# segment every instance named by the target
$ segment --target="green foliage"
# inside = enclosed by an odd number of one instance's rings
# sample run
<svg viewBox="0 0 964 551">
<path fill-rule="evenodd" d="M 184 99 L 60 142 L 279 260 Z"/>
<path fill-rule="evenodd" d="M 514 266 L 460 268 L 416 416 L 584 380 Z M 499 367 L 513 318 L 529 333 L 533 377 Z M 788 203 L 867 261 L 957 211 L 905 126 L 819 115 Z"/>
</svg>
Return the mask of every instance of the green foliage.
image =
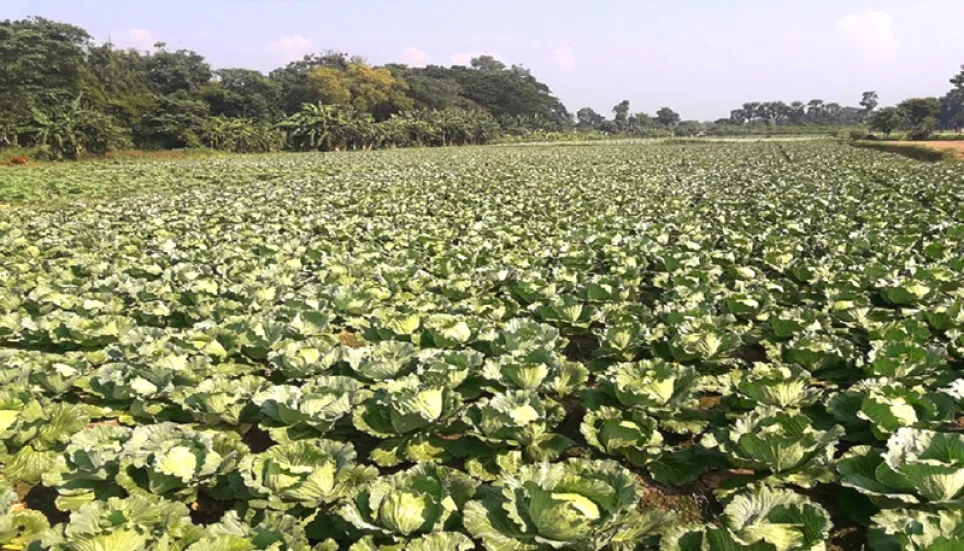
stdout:
<svg viewBox="0 0 964 551">
<path fill-rule="evenodd" d="M 85 63 L 84 49 L 90 45 L 91 37 L 86 31 L 76 26 L 56 22 L 40 17 L 33 17 L 22 20 L 7 20 L 0 22 L 0 114 L 0 128 L 5 136 L 0 141 L 0 145 L 16 145 L 20 127 L 32 120 L 34 110 L 44 107 L 43 96 L 53 92 L 63 98 L 74 98 L 83 93 L 89 73 Z"/>
<path fill-rule="evenodd" d="M 960 511 L 940 511 L 933 513 L 910 510 L 886 510 L 874 516 L 868 538 L 869 548 L 878 551 L 903 551 L 950 550 L 964 543 L 964 514 Z"/>
<path fill-rule="evenodd" d="M 656 511 L 637 512 L 636 506 L 641 490 L 631 472 L 610 461 L 590 461 L 574 459 L 563 463 L 525 466 L 516 474 L 500 479 L 498 487 L 480 490 L 480 499 L 469 502 L 465 510 L 465 525 L 469 532 L 492 551 L 571 549 L 597 549 L 632 550 L 647 540 L 657 539 L 660 533 L 672 525 L 672 514 Z"/>
<path fill-rule="evenodd" d="M 314 509 L 337 501 L 354 493 L 377 476 L 377 469 L 354 465 L 355 451 L 351 444 L 325 440 L 307 439 L 274 446 L 264 453 L 246 456 L 239 466 L 246 487 L 256 497 L 248 503 L 255 507 L 268 507 L 278 510 L 285 510 L 300 506 Z"/>
<path fill-rule="evenodd" d="M 445 534 L 457 528 L 463 511 L 467 503 L 475 494 L 479 483 L 464 473 L 447 467 L 420 465 L 404 471 L 377 479 L 347 502 L 338 512 L 341 517 L 370 538 L 372 542 L 401 543 L 408 545 L 426 545 L 425 538 L 435 534 Z M 463 539 L 453 535 L 445 539 Z"/>
<path fill-rule="evenodd" d="M 130 144 L 129 138 L 125 136 L 109 116 L 84 106 L 82 94 L 67 104 L 54 103 L 48 112 L 34 108 L 31 120 L 21 131 L 27 142 L 38 149 L 41 157 L 51 160 L 77 159 L 86 153 L 101 154 Z"/>
<path fill-rule="evenodd" d="M 212 149 L 241 153 L 265 153 L 280 150 L 284 143 L 283 134 L 270 125 L 263 123 L 257 123 L 248 119 L 220 117 L 213 117 L 204 120 L 200 140 L 203 145 Z"/>
<path fill-rule="evenodd" d="M 758 551 L 831 548 L 933 549 L 958 543 L 964 467 L 959 421 L 963 399 L 964 303 L 961 293 L 964 188 L 958 165 L 921 163 L 832 141 L 690 141 L 611 145 L 483 147 L 146 161 L 91 162 L 2 169 L 0 201 L 46 203 L 0 209 L 0 453 L 0 542 L 40 549 L 270 549 L 384 551 L 406 549 L 746 549 Z"/>
<path fill-rule="evenodd" d="M 880 450 L 866 446 L 859 446 L 851 449 L 841 459 L 838 466 L 841 477 L 841 483 L 869 496 L 874 503 L 882 508 L 890 508 L 927 503 L 937 508 L 958 508 L 964 494 L 964 438 L 959 434 L 935 432 L 904 427 L 898 430 L 887 440 L 886 449 Z"/>
<path fill-rule="evenodd" d="M 903 115 L 900 110 L 895 107 L 887 107 L 873 114 L 869 120 L 871 130 L 883 132 L 886 138 L 889 138 L 894 131 L 900 128 L 904 123 Z"/>
<path fill-rule="evenodd" d="M 316 104 L 305 104 L 300 112 L 288 117 L 278 126 L 286 132 L 289 146 L 296 151 L 320 151 L 370 149 L 376 147 L 408 147 L 483 144 L 499 136 L 499 126 L 491 116 L 481 111 L 468 111 L 458 110 L 405 112 L 395 115 L 384 121 L 376 123 L 372 116 L 349 106 Z"/>
<path fill-rule="evenodd" d="M 695 551 L 705 549 L 760 551 L 797 551 L 822 548 L 833 526 L 828 513 L 824 508 L 797 494 L 784 490 L 772 490 L 764 486 L 755 488 L 737 496 L 727 505 L 719 521 L 713 524 L 680 526 L 673 529 L 664 538 L 661 548 L 666 551 Z"/>
<path fill-rule="evenodd" d="M 194 99 L 186 91 L 182 90 L 168 95 L 154 95 L 152 107 L 143 114 L 141 123 L 135 128 L 135 141 L 143 147 L 150 149 L 169 149 L 201 147 L 201 136 L 209 114 L 208 105 L 200 100 Z"/>
</svg>

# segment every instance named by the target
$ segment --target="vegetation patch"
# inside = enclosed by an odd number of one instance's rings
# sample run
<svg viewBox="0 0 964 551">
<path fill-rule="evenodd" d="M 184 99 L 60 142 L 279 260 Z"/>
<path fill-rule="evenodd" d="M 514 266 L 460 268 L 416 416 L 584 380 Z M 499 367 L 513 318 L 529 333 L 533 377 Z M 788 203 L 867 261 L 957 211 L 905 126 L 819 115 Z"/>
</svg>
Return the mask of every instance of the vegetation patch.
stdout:
<svg viewBox="0 0 964 551">
<path fill-rule="evenodd" d="M 297 551 L 707 549 L 804 551 L 810 549 L 951 549 L 964 543 L 963 433 L 964 269 L 964 164 L 919 163 L 831 140 L 562 147 L 490 147 L 63 164 L 4 170 L 0 199 L 27 203 L 0 212 L 0 547 L 46 551 L 77 549 L 249 549 L 256 546 Z"/>
</svg>

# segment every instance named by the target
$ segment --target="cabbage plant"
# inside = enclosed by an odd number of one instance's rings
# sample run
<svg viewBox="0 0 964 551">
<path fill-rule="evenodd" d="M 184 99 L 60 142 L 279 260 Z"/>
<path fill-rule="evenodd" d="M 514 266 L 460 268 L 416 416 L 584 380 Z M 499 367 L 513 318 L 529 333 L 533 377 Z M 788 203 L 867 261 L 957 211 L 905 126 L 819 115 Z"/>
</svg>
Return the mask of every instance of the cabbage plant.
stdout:
<svg viewBox="0 0 964 551">
<path fill-rule="evenodd" d="M 4 449 L 17 451 L 28 445 L 37 451 L 60 449 L 62 445 L 67 443 L 74 434 L 82 430 L 91 421 L 86 407 L 62 402 L 43 402 L 33 399 L 22 401 L 7 394 L 2 406 L 14 408 L 0 410 L 0 458 Z"/>
<path fill-rule="evenodd" d="M 579 429 L 589 445 L 608 455 L 625 459 L 635 466 L 644 466 L 661 454 L 663 450 L 663 437 L 657 429 L 657 421 L 640 411 L 622 410 L 612 407 L 603 406 L 596 409 L 587 411 Z"/>
<path fill-rule="evenodd" d="M 421 352 L 419 356 L 419 366 L 417 370 L 418 377 L 427 385 L 458 389 L 463 396 L 469 393 L 474 393 L 474 389 L 461 388 L 463 384 L 472 379 L 482 379 L 479 376 L 486 357 L 476 350 L 468 349 L 428 349 Z"/>
<path fill-rule="evenodd" d="M 372 459 L 381 466 L 393 466 L 406 459 L 415 462 L 438 461 L 447 457 L 444 449 L 432 443 L 433 437 L 449 432 L 454 423 L 458 422 L 462 411 L 462 399 L 458 392 L 446 387 L 425 385 L 416 375 L 387 383 L 353 411 L 353 421 L 356 429 L 385 440 L 372 453 Z"/>
<path fill-rule="evenodd" d="M 867 446 L 857 446 L 847 451 L 839 460 L 837 468 L 841 476 L 841 485 L 853 488 L 869 497 L 879 507 L 890 508 L 921 504 L 930 504 L 936 507 L 958 508 L 964 505 L 964 435 L 953 433 L 943 433 L 906 427 L 897 430 L 887 441 L 885 450 L 881 450 Z"/>
<path fill-rule="evenodd" d="M 664 511 L 637 511 L 641 490 L 633 474 L 613 461 L 571 460 L 554 464 L 545 463 L 523 466 L 517 473 L 501 478 L 499 486 L 480 490 L 479 498 L 468 503 L 465 508 L 465 528 L 490 551 L 548 551 L 554 549 L 570 549 L 630 551 L 645 543 L 657 540 L 660 533 L 673 523 L 673 515 Z"/>
<path fill-rule="evenodd" d="M 700 362 L 722 362 L 730 358 L 730 353 L 738 347 L 741 343 L 739 335 L 733 331 L 726 319 L 705 317 L 687 320 L 675 327 L 674 334 L 669 341 L 669 352 L 674 360 L 681 363 Z"/>
<path fill-rule="evenodd" d="M 58 526 L 59 532 L 53 541 L 58 542 L 52 548 L 58 551 L 86 550 L 97 551 L 139 551 L 145 549 L 184 549 L 199 540 L 203 533 L 203 528 L 194 525 L 191 521 L 188 508 L 185 504 L 147 495 L 135 495 L 125 498 L 113 497 L 105 500 L 88 503 L 71 513 L 69 522 Z"/>
<path fill-rule="evenodd" d="M 391 341 L 381 341 L 368 346 L 356 348 L 347 348 L 345 352 L 345 359 L 357 377 L 363 380 L 375 382 L 398 378 L 406 374 L 414 368 L 413 361 L 417 354 L 415 347 L 408 342 L 389 340 Z"/>
<path fill-rule="evenodd" d="M 546 303 L 538 306 L 534 309 L 537 315 L 544 321 L 559 327 L 575 332 L 586 332 L 596 317 L 596 309 L 576 298 L 569 295 L 557 295 L 549 298 Z"/>
<path fill-rule="evenodd" d="M 124 457 L 124 446 L 131 436 L 132 428 L 102 424 L 87 428 L 73 435 L 61 458 L 61 466 L 42 475 L 44 485 L 56 488 L 59 495 L 55 502 L 58 508 L 65 511 L 72 511 L 91 501 L 119 495 L 120 491 L 113 483 L 119 471 L 121 458 Z"/>
<path fill-rule="evenodd" d="M 868 545 L 872 551 L 951 551 L 964 548 L 964 511 L 960 510 L 931 512 L 901 509 L 882 511 L 872 518 L 872 523 L 868 531 Z"/>
<path fill-rule="evenodd" d="M 180 387 L 176 394 L 182 406 L 198 423 L 211 428 L 239 426 L 243 422 L 254 421 L 259 408 L 252 401 L 252 397 L 270 387 L 269 383 L 259 376 L 246 375 L 236 379 L 224 376 L 216 376 L 205 379 L 195 386 Z"/>
<path fill-rule="evenodd" d="M 236 511 L 231 510 L 224 514 L 220 521 L 207 527 L 195 537 L 195 541 L 184 551 L 224 551 L 264 549 L 274 551 L 337 551 L 339 546 L 333 541 L 328 539 L 312 546 L 306 534 L 303 520 L 281 512 L 271 511 L 250 511 L 242 516 Z"/>
<path fill-rule="evenodd" d="M 661 428 L 675 433 L 699 433 L 708 425 L 704 414 L 699 409 L 698 391 L 700 379 L 694 368 L 657 359 L 614 364 L 599 376 L 598 392 L 591 391 L 585 395 L 584 403 L 589 411 L 601 406 L 608 406 L 624 409 L 628 408 L 640 411 L 657 420 Z"/>
<path fill-rule="evenodd" d="M 836 444 L 844 431 L 839 425 L 826 430 L 815 429 L 808 417 L 800 413 L 762 406 L 734 420 L 732 426 L 720 427 L 704 438 L 702 444 L 708 448 L 718 448 L 734 466 L 743 469 L 751 469 L 764 476 L 767 483 L 778 484 L 789 483 L 808 488 L 819 482 L 827 482 L 833 479 L 831 465 Z"/>
<path fill-rule="evenodd" d="M 757 363 L 752 369 L 742 375 L 736 385 L 736 392 L 743 398 L 757 405 L 771 406 L 783 409 L 798 409 L 814 404 L 822 395 L 822 391 L 812 386 L 813 380 L 809 372 L 796 366 L 777 365 Z"/>
<path fill-rule="evenodd" d="M 255 497 L 248 503 L 256 508 L 267 507 L 277 510 L 285 510 L 298 506 L 312 509 L 333 503 L 347 497 L 377 476 L 378 472 L 374 467 L 359 466 L 354 463 L 356 455 L 354 448 L 350 443 L 343 443 L 320 439 L 311 439 L 290 442 L 273 446 L 264 452 L 243 457 L 238 467 L 245 485 Z"/>
<path fill-rule="evenodd" d="M 838 423 L 847 428 L 848 436 L 858 440 L 886 440 L 896 431 L 905 427 L 924 429 L 938 429 L 943 423 L 953 420 L 960 411 L 959 402 L 951 394 L 941 391 L 930 391 L 919 385 L 913 386 L 885 378 L 862 380 L 844 391 L 836 393 L 827 403 L 827 409 Z"/>
<path fill-rule="evenodd" d="M 428 548 L 423 539 L 431 535 L 457 531 L 461 524 L 462 512 L 468 502 L 476 493 L 478 482 L 467 475 L 452 468 L 425 464 L 416 466 L 408 470 L 378 478 L 339 509 L 338 514 L 358 530 L 369 537 L 368 542 L 378 544 L 404 543 L 407 549 L 413 546 Z M 447 540 L 461 540 L 456 536 L 442 536 Z"/>
<path fill-rule="evenodd" d="M 194 501 L 201 489 L 214 487 L 221 476 L 234 471 L 244 448 L 237 438 L 232 439 L 227 433 L 209 433 L 195 431 L 173 423 L 162 423 L 153 425 L 139 425 L 133 431 L 129 439 L 125 442 L 116 483 L 132 495 L 155 494 L 186 502 Z"/>
<path fill-rule="evenodd" d="M 271 366 L 287 379 L 292 380 L 304 379 L 325 374 L 342 358 L 342 348 L 337 338 L 331 335 L 319 335 L 303 341 L 285 341 L 274 345 L 274 351 L 268 355 Z"/>
<path fill-rule="evenodd" d="M 503 388 L 537 391 L 562 397 L 572 393 L 580 388 L 588 381 L 589 371 L 583 364 L 566 360 L 559 355 L 545 348 L 532 348 L 528 352 L 515 355 L 500 356 L 487 361 L 482 374 L 489 380 L 498 384 Z"/>
<path fill-rule="evenodd" d="M 794 492 L 761 486 L 752 488 L 734 497 L 726 506 L 719 520 L 711 524 L 692 524 L 675 527 L 664 536 L 660 547 L 661 551 L 813 551 L 824 549 L 833 525 L 828 513 L 823 507 Z"/>
<path fill-rule="evenodd" d="M 913 342 L 909 340 L 876 340 L 871 343 L 871 348 L 867 355 L 867 361 L 862 363 L 862 367 L 870 376 L 885 377 L 900 381 L 928 383 L 935 380 L 946 371 L 946 355 L 939 347 Z"/>
<path fill-rule="evenodd" d="M 452 349 L 465 347 L 477 338 L 481 329 L 481 321 L 477 318 L 444 314 L 433 314 L 423 321 L 423 336 L 419 343 L 424 347 L 432 345 L 438 348 Z"/>
<path fill-rule="evenodd" d="M 497 356 L 506 355 L 523 354 L 531 350 L 539 348 L 550 350 L 556 349 L 563 344 L 560 338 L 559 330 L 550 325 L 544 324 L 528 318 L 514 318 L 506 323 L 498 333 L 498 337 L 489 344 L 492 349 L 492 353 Z"/>
<path fill-rule="evenodd" d="M 464 420 L 469 427 L 469 432 L 495 448 L 518 448 L 529 461 L 543 461 L 555 459 L 574 443 L 570 439 L 562 435 L 551 432 L 565 417 L 565 410 L 559 403 L 531 392 L 510 390 L 491 397 L 478 400 L 468 407 L 464 415 Z"/>
<path fill-rule="evenodd" d="M 436 532 L 412 539 L 402 543 L 379 543 L 379 538 L 372 536 L 365 536 L 350 546 L 347 551 L 468 551 L 476 548 L 474 542 L 467 536 L 459 532 Z"/>
<path fill-rule="evenodd" d="M 312 438 L 324 435 L 336 429 L 341 421 L 348 421 L 354 407 L 364 401 L 371 393 L 360 383 L 352 378 L 340 376 L 323 376 L 311 380 L 302 386 L 284 385 L 272 386 L 252 395 L 252 402 L 261 409 L 265 419 L 263 424 L 268 430 L 274 440 L 280 442 L 301 438 Z"/>
<path fill-rule="evenodd" d="M 31 542 L 48 537 L 50 526 L 47 517 L 41 512 L 16 506 L 20 499 L 5 480 L 0 480 L 0 547 L 7 549 L 25 549 Z"/>
</svg>

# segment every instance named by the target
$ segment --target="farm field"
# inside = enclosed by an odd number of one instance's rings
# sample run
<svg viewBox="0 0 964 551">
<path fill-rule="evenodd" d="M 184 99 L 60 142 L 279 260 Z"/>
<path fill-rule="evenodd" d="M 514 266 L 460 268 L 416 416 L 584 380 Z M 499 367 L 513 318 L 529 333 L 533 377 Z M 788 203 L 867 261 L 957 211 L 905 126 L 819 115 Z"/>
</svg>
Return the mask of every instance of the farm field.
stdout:
<svg viewBox="0 0 964 551">
<path fill-rule="evenodd" d="M 922 162 L 827 141 L 459 148 L 60 165 L 0 171 L 0 227 L 0 540 L 3 549 L 110 551 L 162 550 L 646 550 L 680 551 L 949 550 L 964 547 L 964 164 Z"/>
</svg>

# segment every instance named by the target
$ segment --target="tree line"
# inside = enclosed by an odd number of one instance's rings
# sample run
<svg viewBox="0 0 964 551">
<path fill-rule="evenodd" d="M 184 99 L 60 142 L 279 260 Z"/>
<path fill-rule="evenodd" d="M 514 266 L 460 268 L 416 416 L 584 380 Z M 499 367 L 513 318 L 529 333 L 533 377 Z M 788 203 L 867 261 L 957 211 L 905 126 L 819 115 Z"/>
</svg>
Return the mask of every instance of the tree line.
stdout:
<svg viewBox="0 0 964 551">
<path fill-rule="evenodd" d="M 214 69 L 200 53 L 185 49 L 173 50 L 159 42 L 151 52 L 117 48 L 111 44 L 96 44 L 85 29 L 37 17 L 0 22 L 0 146 L 34 147 L 51 158 L 69 158 L 121 148 L 166 149 L 206 147 L 242 152 L 292 150 L 330 150 L 381 147 L 462 145 L 485 143 L 502 135 L 504 128 L 565 130 L 571 117 L 561 102 L 523 66 L 507 66 L 490 56 L 479 56 L 468 66 L 414 68 L 397 63 L 375 68 L 359 57 L 332 51 L 308 56 L 267 73 L 241 68 Z"/>
<path fill-rule="evenodd" d="M 569 132 L 597 136 L 650 136 L 714 134 L 798 127 L 866 124 L 887 134 L 900 129 L 920 138 L 938 129 L 960 128 L 964 122 L 964 70 L 951 80 L 955 87 L 942 98 L 912 98 L 895 107 L 877 110 L 877 93 L 865 92 L 856 108 L 815 99 L 808 102 L 749 102 L 730 112 L 730 117 L 710 123 L 682 119 L 673 109 L 664 106 L 653 115 L 632 111 L 628 99 L 613 106 L 611 119 L 585 106 L 572 115 L 548 87 L 520 65 L 509 66 L 490 56 L 478 56 L 467 66 L 410 67 L 402 64 L 370 65 L 363 58 L 333 51 L 309 55 L 267 73 L 243 68 L 214 69 L 201 54 L 187 49 L 171 50 L 162 42 L 149 51 L 118 48 L 109 43 L 99 44 L 81 27 L 37 17 L 0 22 L 0 147 L 29 147 L 52 159 L 71 158 L 118 149 L 172 149 L 205 147 L 240 152 L 364 149 L 379 147 L 440 146 L 486 143 L 504 136 L 551 136 Z"/>
</svg>

